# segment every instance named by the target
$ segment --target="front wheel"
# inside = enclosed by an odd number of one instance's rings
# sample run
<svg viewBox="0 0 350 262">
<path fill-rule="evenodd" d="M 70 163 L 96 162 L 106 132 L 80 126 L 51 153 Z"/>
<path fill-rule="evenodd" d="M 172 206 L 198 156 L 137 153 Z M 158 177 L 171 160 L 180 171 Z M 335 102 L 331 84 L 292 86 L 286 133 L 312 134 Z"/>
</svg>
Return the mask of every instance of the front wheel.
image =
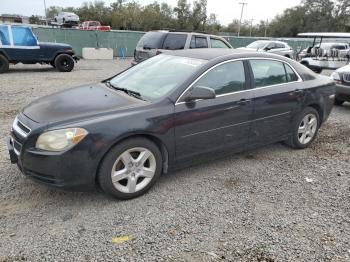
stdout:
<svg viewBox="0 0 350 262">
<path fill-rule="evenodd" d="M 102 163 L 98 175 L 99 184 L 103 191 L 119 199 L 131 199 L 142 195 L 148 191 L 154 184 L 161 174 L 162 168 L 162 156 L 160 151 L 156 145 L 149 140 L 142 138 L 130 138 L 118 144 L 107 154 Z"/>
<path fill-rule="evenodd" d="M 306 107 L 303 111 L 296 119 L 293 125 L 292 134 L 288 140 L 286 141 L 288 145 L 292 147 L 292 148 L 301 149 L 307 148 L 313 141 L 316 137 L 320 124 L 320 120 L 318 112 L 313 107 Z"/>
<path fill-rule="evenodd" d="M 69 72 L 73 70 L 74 66 L 74 61 L 71 55 L 65 54 L 60 54 L 55 58 L 54 63 L 55 67 L 61 72 Z"/>
</svg>

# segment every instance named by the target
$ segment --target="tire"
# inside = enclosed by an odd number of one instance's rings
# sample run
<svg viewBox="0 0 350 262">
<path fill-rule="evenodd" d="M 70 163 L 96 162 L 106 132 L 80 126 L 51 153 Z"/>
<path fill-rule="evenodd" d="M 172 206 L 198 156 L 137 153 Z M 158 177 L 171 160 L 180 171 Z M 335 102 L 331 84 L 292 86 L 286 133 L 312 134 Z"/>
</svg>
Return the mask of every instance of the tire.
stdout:
<svg viewBox="0 0 350 262">
<path fill-rule="evenodd" d="M 138 137 L 125 140 L 113 147 L 102 161 L 98 174 L 98 181 L 101 188 L 104 192 L 118 199 L 124 200 L 139 197 L 148 191 L 155 183 L 160 176 L 162 171 L 162 156 L 160 150 L 154 143 L 147 139 Z M 142 160 L 136 161 L 142 154 L 144 156 Z M 112 173 L 115 175 L 114 182 L 112 180 Z"/>
<path fill-rule="evenodd" d="M 63 72 L 69 72 L 73 70 L 74 66 L 74 60 L 71 55 L 67 54 L 61 54 L 57 56 L 54 61 L 54 64 L 58 71 Z"/>
<path fill-rule="evenodd" d="M 314 67 L 310 69 L 313 69 L 311 70 L 318 74 L 321 74 L 323 70 L 322 68 Z"/>
<path fill-rule="evenodd" d="M 293 124 L 292 130 L 292 134 L 286 142 L 286 144 L 293 148 L 298 149 L 303 149 L 309 147 L 310 145 L 316 137 L 320 126 L 320 118 L 317 110 L 311 107 L 306 107 L 299 115 L 296 119 Z M 308 120 L 315 119 L 316 123 L 312 122 L 315 124 L 308 126 L 311 122 L 306 125 L 305 126 L 305 121 L 306 117 Z M 305 139 L 303 143 L 303 135 Z M 309 135 L 306 134 L 309 130 Z"/>
<path fill-rule="evenodd" d="M 339 106 L 344 105 L 342 104 L 346 101 L 342 100 L 341 100 L 337 98 L 335 98 L 334 103 L 335 105 Z"/>
<path fill-rule="evenodd" d="M 9 62 L 6 57 L 0 54 L 0 73 L 3 73 L 8 71 L 9 69 Z"/>
</svg>

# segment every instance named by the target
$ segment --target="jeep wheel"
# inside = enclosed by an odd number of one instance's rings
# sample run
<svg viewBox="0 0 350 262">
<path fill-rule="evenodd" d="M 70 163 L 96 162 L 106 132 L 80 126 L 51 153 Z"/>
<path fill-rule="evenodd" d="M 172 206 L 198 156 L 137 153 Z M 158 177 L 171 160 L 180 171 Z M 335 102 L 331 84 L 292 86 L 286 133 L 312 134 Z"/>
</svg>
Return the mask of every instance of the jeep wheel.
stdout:
<svg viewBox="0 0 350 262">
<path fill-rule="evenodd" d="M 69 72 L 73 70 L 74 66 L 74 61 L 72 57 L 70 55 L 66 54 L 61 54 L 56 57 L 54 62 L 55 66 L 56 67 L 58 71 L 63 72 Z"/>
<path fill-rule="evenodd" d="M 9 67 L 9 63 L 6 57 L 0 54 L 0 73 L 3 73 L 8 71 Z"/>
</svg>

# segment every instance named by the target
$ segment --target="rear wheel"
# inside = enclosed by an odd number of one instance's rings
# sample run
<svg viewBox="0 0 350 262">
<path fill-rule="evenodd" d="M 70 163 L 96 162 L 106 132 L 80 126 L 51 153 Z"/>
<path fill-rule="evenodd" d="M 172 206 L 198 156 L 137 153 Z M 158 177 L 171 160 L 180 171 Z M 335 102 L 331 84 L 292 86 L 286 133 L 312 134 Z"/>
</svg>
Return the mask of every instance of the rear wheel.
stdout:
<svg viewBox="0 0 350 262">
<path fill-rule="evenodd" d="M 73 70 L 74 66 L 74 61 L 72 57 L 70 55 L 66 54 L 60 54 L 55 58 L 54 63 L 55 67 L 61 72 L 69 72 Z"/>
<path fill-rule="evenodd" d="M 98 181 L 103 191 L 119 199 L 129 199 L 137 197 L 147 192 L 154 184 L 161 174 L 162 168 L 162 158 L 161 153 L 157 146 L 152 142 L 143 138 L 131 138 L 118 144 L 113 148 L 111 150 L 104 159 L 98 174 Z"/>
<path fill-rule="evenodd" d="M 292 134 L 288 140 L 286 141 L 288 145 L 294 148 L 299 149 L 303 149 L 308 147 L 313 141 L 316 137 L 320 124 L 320 120 L 318 111 L 311 107 L 306 107 L 303 111 L 297 118 L 294 123 L 293 126 Z"/>
<path fill-rule="evenodd" d="M 0 54 L 0 73 L 3 73 L 8 71 L 9 69 L 9 62 L 6 57 Z"/>
</svg>

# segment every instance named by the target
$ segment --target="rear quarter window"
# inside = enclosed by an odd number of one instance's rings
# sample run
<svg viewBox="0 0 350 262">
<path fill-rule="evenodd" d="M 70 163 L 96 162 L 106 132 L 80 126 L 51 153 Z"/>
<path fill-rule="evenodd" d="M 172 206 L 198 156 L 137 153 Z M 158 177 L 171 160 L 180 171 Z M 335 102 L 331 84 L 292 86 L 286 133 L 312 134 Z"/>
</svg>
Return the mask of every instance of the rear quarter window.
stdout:
<svg viewBox="0 0 350 262">
<path fill-rule="evenodd" d="M 146 34 L 142 36 L 142 37 L 139 41 L 137 46 L 138 48 L 151 49 L 160 49 L 162 46 L 166 33 L 158 32 L 147 32 Z"/>
<path fill-rule="evenodd" d="M 211 47 L 214 48 L 229 48 L 226 43 L 219 39 L 212 38 L 210 39 L 211 43 Z"/>
<path fill-rule="evenodd" d="M 168 34 L 165 39 L 163 45 L 163 49 L 172 50 L 177 50 L 184 49 L 186 44 L 187 36 L 186 34 Z"/>
</svg>

